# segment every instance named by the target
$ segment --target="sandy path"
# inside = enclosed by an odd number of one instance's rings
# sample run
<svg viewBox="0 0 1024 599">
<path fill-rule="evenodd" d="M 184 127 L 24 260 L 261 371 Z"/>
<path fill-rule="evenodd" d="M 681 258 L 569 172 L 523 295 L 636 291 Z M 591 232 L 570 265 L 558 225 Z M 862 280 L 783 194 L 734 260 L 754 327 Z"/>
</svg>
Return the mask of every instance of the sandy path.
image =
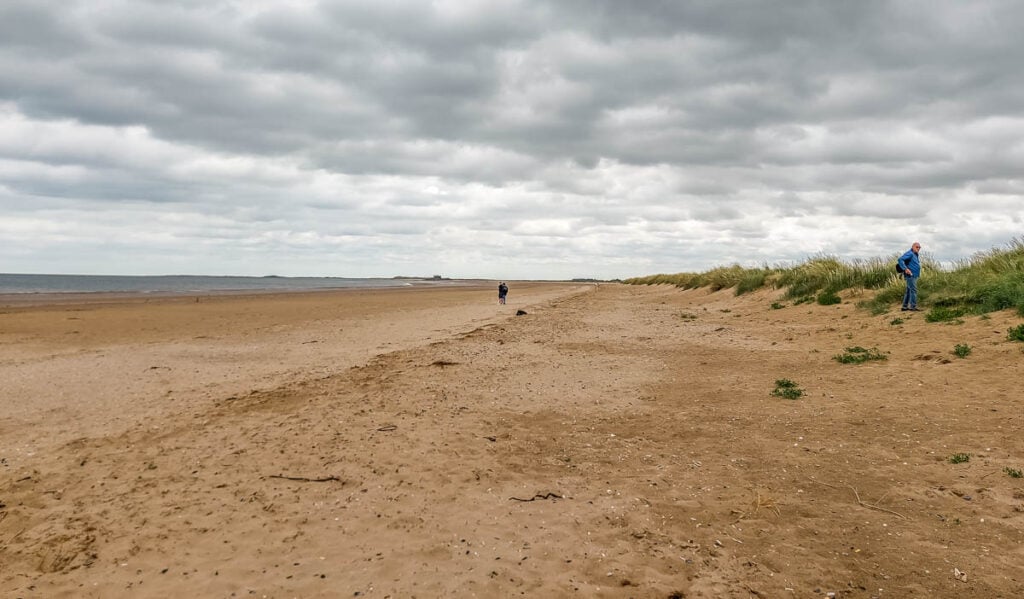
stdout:
<svg viewBox="0 0 1024 599">
<path fill-rule="evenodd" d="M 323 377 L 341 372 L 383 353 L 416 346 L 510 316 L 516 310 L 570 292 L 584 291 L 590 287 L 576 285 L 519 283 L 509 305 L 497 306 L 490 288 L 356 290 L 302 294 L 112 300 L 75 305 L 15 306 L 0 307 L 0 395 L 4 400 L 4 412 L 0 419 L 0 433 L 45 426 L 46 435 L 21 435 L 16 448 L 0 446 L 10 462 L 22 453 L 32 453 L 79 438 L 120 432 L 145 420 L 156 426 L 174 414 L 203 409 L 211 400 L 274 388 L 289 381 Z"/>
<path fill-rule="evenodd" d="M 17 596 L 115 597 L 119 596 L 418 597 L 455 596 L 762 597 L 1017 597 L 1024 586 L 1024 484 L 1002 470 L 1024 467 L 1021 347 L 1005 340 L 1005 330 L 1021 319 L 1008 312 L 955 325 L 926 324 L 921 316 L 872 316 L 851 305 L 768 307 L 778 297 L 610 285 L 584 294 L 555 293 L 518 318 L 481 317 L 472 327 L 437 328 L 418 342 L 379 337 L 375 356 L 326 373 L 319 370 L 334 350 L 325 341 L 303 346 L 310 369 L 279 376 L 267 357 L 286 337 L 299 346 L 309 335 L 264 330 L 268 352 L 239 360 L 255 373 L 270 372 L 266 385 L 244 394 L 221 388 L 187 410 L 68 443 L 31 461 L 0 466 L 2 586 Z M 840 365 L 831 357 L 852 345 L 880 348 L 889 359 L 860 365 Z M 776 378 L 797 381 L 807 394 L 794 402 L 768 395 Z M 965 360 L 950 355 L 956 343 L 969 343 L 975 351 Z M 968 463 L 951 464 L 947 457 L 960 451 L 972 455 Z"/>
</svg>

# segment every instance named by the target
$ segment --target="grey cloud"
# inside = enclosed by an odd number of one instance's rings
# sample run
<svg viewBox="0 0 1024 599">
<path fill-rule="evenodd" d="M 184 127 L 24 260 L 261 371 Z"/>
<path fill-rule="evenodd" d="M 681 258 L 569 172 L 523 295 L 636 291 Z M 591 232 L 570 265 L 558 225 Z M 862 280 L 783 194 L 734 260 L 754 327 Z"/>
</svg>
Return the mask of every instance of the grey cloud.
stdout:
<svg viewBox="0 0 1024 599">
<path fill-rule="evenodd" d="M 0 140 L 0 212 L 40 228 L 54 210 L 125 214 L 121 226 L 156 216 L 172 235 L 161 238 L 148 265 L 160 264 L 176 237 L 219 242 L 233 265 L 268 248 L 307 262 L 315 248 L 413 265 L 423 256 L 470 272 L 467 255 L 510 269 L 566 272 L 600 262 L 617 275 L 637 274 L 630 264 L 672 271 L 672 264 L 769 259 L 774 252 L 790 257 L 831 243 L 855 254 L 909 235 L 987 240 L 984 234 L 958 238 L 936 208 L 946 205 L 991 230 L 1012 231 L 1024 216 L 1018 205 L 1024 84 L 1016 62 L 1024 47 L 1016 32 L 1024 7 L 1014 2 L 722 2 L 653 3 L 524 1 L 435 3 L 381 1 L 289 3 L 257 2 L 69 2 L 10 0 L 0 7 L 0 127 L 28 123 L 51 140 Z M 86 218 L 83 240 L 109 235 L 111 229 Z M 380 246 L 377 254 L 355 250 L 350 238 Z M 500 260 L 499 247 L 518 249 L 518 263 Z M 975 216 L 996 206 L 1007 216 L 995 221 Z M 915 230 L 904 227 L 902 212 L 919 215 Z"/>
<path fill-rule="evenodd" d="M 42 55 L 51 58 L 72 53 L 86 43 L 86 33 L 77 28 L 73 19 L 60 9 L 65 6 L 64 3 L 47 0 L 30 1 L 20 0 L 9 0 L 0 5 L 0 38 L 2 45 L 17 55 L 24 56 Z"/>
</svg>

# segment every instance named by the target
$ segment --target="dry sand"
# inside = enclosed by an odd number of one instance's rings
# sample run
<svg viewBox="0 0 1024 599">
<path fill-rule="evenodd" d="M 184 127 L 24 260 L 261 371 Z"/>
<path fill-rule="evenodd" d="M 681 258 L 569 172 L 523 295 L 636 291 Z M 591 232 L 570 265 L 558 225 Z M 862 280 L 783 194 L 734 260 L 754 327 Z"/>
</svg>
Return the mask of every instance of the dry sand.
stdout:
<svg viewBox="0 0 1024 599">
<path fill-rule="evenodd" d="M 1019 597 L 1024 591 L 1024 480 L 1008 477 L 1003 468 L 1024 469 L 1024 352 L 1005 333 L 1021 319 L 1008 311 L 954 325 L 925 323 L 922 313 L 871 316 L 847 301 L 837 306 L 769 306 L 780 296 L 616 285 L 513 284 L 508 306 L 497 306 L 492 287 L 331 292 L 268 296 L 94 300 L 0 308 L 0 588 L 3 597 L 820 597 Z M 831 357 L 854 345 L 889 352 L 887 361 L 842 365 Z M 769 395 L 780 377 L 798 382 L 807 395 L 794 401 Z M 958 342 L 974 348 L 965 360 L 951 354 Z M 971 454 L 967 463 L 949 463 L 953 453 Z"/>
</svg>

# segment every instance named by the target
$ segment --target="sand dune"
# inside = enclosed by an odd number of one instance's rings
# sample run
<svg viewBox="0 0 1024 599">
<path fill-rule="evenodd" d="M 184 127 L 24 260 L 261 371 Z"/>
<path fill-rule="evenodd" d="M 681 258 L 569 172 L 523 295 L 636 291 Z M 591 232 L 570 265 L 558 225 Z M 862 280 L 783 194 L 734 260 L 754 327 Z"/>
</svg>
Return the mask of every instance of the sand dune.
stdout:
<svg viewBox="0 0 1024 599">
<path fill-rule="evenodd" d="M 0 587 L 9 597 L 361 597 L 514 596 L 562 597 L 1017 597 L 1024 588 L 1024 484 L 1003 470 L 1024 468 L 1022 346 L 1006 340 L 1006 329 L 1021 319 L 1008 311 L 958 325 L 926 324 L 921 314 L 872 316 L 851 305 L 769 307 L 777 295 L 612 285 L 513 284 L 508 306 L 498 306 L 491 287 L 96 302 L 0 308 Z M 889 358 L 856 366 L 831 359 L 851 345 L 877 349 Z M 792 379 L 807 393 L 795 401 L 769 395 L 778 378 Z M 951 354 L 958 342 L 974 348 L 964 360 Z M 949 463 L 953 453 L 971 454 L 967 463 Z"/>
</svg>

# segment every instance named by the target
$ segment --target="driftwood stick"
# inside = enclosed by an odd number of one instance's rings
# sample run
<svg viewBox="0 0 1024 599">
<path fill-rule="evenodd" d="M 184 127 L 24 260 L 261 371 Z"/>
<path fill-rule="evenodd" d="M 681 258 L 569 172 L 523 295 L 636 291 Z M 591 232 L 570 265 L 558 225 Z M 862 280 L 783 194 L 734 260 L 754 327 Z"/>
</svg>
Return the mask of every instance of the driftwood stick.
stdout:
<svg viewBox="0 0 1024 599">
<path fill-rule="evenodd" d="M 859 494 L 855 488 L 848 485 L 848 486 L 854 493 L 857 500 L 858 504 L 864 507 L 891 514 L 897 516 L 902 519 L 907 519 L 906 516 L 892 510 L 887 509 L 873 504 L 869 504 L 865 503 L 860 499 Z"/>
<path fill-rule="evenodd" d="M 286 480 L 302 482 L 329 482 L 333 481 L 344 482 L 338 476 L 330 476 L 318 478 L 298 477 L 282 475 L 270 475 L 269 478 L 283 479 Z"/>
<path fill-rule="evenodd" d="M 511 497 L 508 499 L 522 502 L 530 502 L 534 501 L 538 499 L 563 499 L 564 497 L 560 495 L 550 492 L 544 494 L 535 494 L 532 498 L 526 499 L 515 497 Z"/>
<path fill-rule="evenodd" d="M 871 509 L 894 515 L 902 519 L 908 519 L 905 515 L 889 509 L 881 507 L 876 504 L 869 504 L 862 501 L 856 488 L 850 485 L 846 485 L 854 494 L 857 502 L 860 506 Z M 827 483 L 811 479 L 805 479 L 811 482 L 835 489 L 841 489 L 841 487 Z"/>
</svg>

